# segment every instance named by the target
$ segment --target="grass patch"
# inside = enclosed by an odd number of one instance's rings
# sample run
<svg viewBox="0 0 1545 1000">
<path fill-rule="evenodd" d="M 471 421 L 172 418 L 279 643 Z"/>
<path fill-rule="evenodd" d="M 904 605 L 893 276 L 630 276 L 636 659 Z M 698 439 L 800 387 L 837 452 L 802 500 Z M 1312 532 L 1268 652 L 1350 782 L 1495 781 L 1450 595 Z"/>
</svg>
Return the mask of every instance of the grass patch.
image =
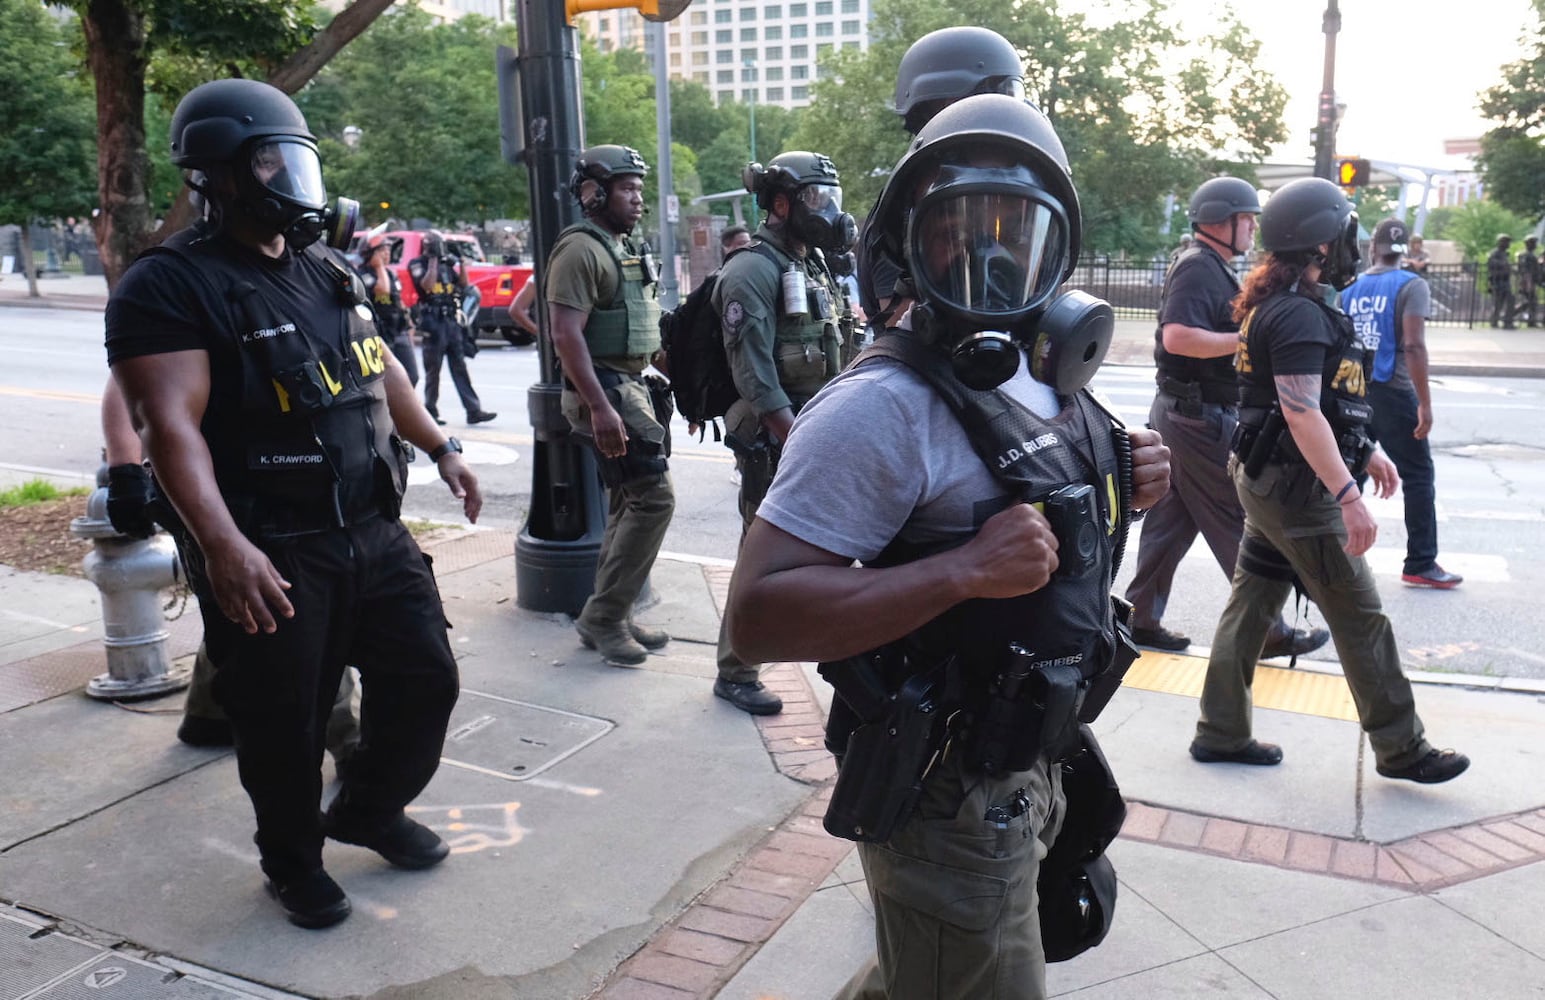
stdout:
<svg viewBox="0 0 1545 1000">
<path fill-rule="evenodd" d="M 18 507 L 55 500 L 69 496 L 79 496 L 88 494 L 92 491 L 85 486 L 73 487 L 62 490 L 41 479 L 35 479 L 0 492 L 0 509 Z"/>
<path fill-rule="evenodd" d="M 415 539 L 446 529 L 460 529 L 460 525 L 454 525 L 422 519 L 405 518 L 401 521 Z"/>
</svg>

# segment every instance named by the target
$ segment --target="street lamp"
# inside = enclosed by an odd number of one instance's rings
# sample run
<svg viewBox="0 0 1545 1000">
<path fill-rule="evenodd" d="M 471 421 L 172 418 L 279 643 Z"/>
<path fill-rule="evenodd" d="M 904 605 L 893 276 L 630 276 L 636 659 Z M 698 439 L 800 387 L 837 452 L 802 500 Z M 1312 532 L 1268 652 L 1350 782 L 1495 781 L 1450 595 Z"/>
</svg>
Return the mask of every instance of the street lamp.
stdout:
<svg viewBox="0 0 1545 1000">
<path fill-rule="evenodd" d="M 357 126 L 351 125 L 346 125 L 342 131 L 342 140 L 345 146 L 351 149 L 357 148 L 363 134 L 363 130 Z"/>
</svg>

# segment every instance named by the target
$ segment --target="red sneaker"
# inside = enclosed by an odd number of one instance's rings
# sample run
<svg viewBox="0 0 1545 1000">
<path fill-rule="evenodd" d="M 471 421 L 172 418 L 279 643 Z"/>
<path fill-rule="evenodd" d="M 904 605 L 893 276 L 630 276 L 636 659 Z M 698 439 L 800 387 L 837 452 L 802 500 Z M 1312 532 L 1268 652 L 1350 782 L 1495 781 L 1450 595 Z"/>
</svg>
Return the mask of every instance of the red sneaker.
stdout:
<svg viewBox="0 0 1545 1000">
<path fill-rule="evenodd" d="M 1402 583 L 1410 586 L 1437 589 L 1453 589 L 1463 582 L 1463 577 L 1445 570 L 1435 563 L 1431 568 L 1420 573 L 1402 573 Z"/>
</svg>

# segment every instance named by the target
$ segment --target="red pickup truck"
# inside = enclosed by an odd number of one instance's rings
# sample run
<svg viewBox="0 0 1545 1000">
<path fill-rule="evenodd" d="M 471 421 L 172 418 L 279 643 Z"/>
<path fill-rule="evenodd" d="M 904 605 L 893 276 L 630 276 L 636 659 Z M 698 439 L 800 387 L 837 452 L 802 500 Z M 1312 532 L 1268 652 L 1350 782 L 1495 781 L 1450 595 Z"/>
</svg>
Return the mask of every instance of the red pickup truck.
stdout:
<svg viewBox="0 0 1545 1000">
<path fill-rule="evenodd" d="M 480 334 L 490 333 L 515 346 L 524 346 L 534 342 L 531 336 L 512 323 L 507 308 L 533 272 L 531 267 L 495 263 L 488 261 L 478 240 L 469 234 L 443 232 L 447 249 L 462 259 L 468 282 L 478 289 L 480 302 L 476 325 Z M 426 230 L 391 230 L 382 235 L 391 245 L 389 264 L 396 270 L 401 283 L 404 305 L 410 308 L 417 300 L 418 294 L 408 274 L 407 263 L 422 253 L 422 243 Z M 358 232 L 351 247 L 352 255 L 357 256 L 366 235 Z"/>
</svg>

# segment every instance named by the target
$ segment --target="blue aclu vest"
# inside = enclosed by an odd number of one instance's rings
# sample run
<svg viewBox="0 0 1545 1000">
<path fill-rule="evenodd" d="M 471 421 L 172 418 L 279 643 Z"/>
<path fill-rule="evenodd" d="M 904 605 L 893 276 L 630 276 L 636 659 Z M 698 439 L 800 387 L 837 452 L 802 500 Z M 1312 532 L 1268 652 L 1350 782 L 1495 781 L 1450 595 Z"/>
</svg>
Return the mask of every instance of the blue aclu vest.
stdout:
<svg viewBox="0 0 1545 1000">
<path fill-rule="evenodd" d="M 1411 271 L 1391 270 L 1375 274 L 1364 274 L 1341 294 L 1341 307 L 1352 318 L 1358 338 L 1366 349 L 1374 353 L 1371 379 L 1376 382 L 1388 382 L 1394 374 L 1401 337 L 1395 326 L 1397 296 L 1404 285 L 1418 276 Z"/>
</svg>

